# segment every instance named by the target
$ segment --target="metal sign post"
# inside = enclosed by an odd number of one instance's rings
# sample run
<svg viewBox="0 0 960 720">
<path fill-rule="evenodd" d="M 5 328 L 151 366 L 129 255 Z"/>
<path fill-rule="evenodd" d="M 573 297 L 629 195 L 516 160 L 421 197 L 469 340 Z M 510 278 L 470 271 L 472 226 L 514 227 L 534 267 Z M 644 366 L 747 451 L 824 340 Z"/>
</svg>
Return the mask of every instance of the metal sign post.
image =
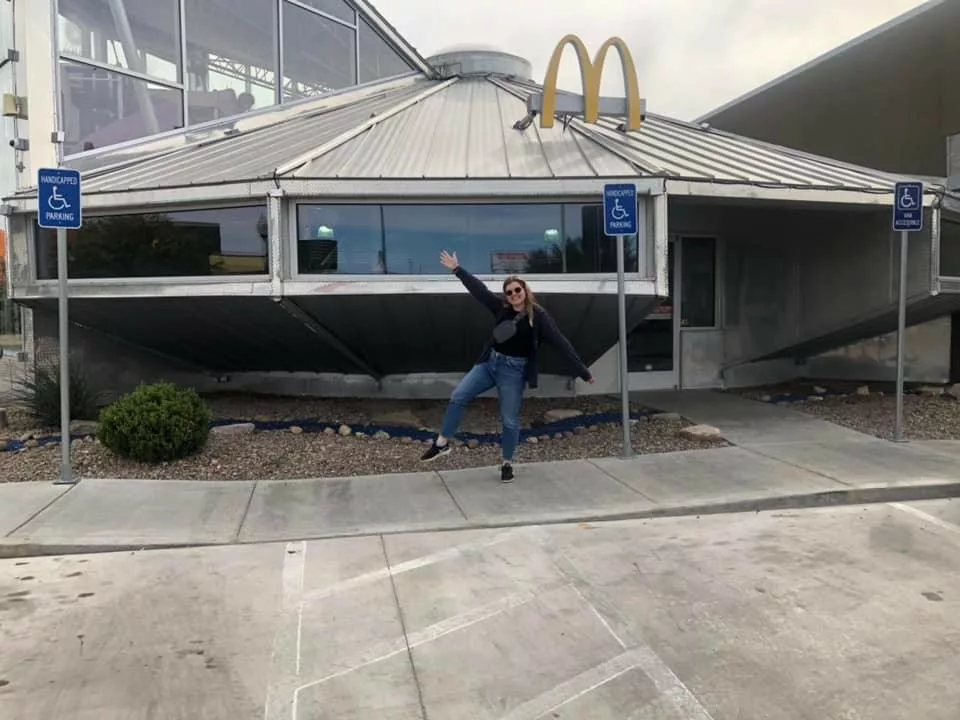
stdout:
<svg viewBox="0 0 960 720">
<path fill-rule="evenodd" d="M 631 184 L 611 184 L 604 187 L 603 203 L 604 213 L 604 231 L 607 236 L 616 237 L 617 247 L 618 311 L 619 337 L 619 373 L 622 409 L 623 443 L 622 457 L 627 458 L 632 456 L 632 445 L 629 400 L 629 380 L 626 325 L 625 278 L 625 236 L 638 235 L 638 211 L 636 186 Z"/>
<path fill-rule="evenodd" d="M 909 232 L 917 232 L 923 230 L 923 184 L 919 182 L 905 182 L 895 184 L 893 219 L 893 229 L 900 232 L 897 350 L 896 410 L 893 440 L 897 442 L 904 442 L 903 419 L 904 367 L 906 315 L 908 270 Z"/>
<path fill-rule="evenodd" d="M 81 180 L 79 171 L 63 169 L 38 169 L 38 224 L 40 228 L 57 229 L 58 282 L 58 333 L 60 376 L 61 430 L 61 462 L 60 477 L 56 484 L 74 484 L 71 462 L 70 413 L 70 379 L 68 323 L 68 272 L 67 229 L 79 229 L 82 225 Z"/>
</svg>

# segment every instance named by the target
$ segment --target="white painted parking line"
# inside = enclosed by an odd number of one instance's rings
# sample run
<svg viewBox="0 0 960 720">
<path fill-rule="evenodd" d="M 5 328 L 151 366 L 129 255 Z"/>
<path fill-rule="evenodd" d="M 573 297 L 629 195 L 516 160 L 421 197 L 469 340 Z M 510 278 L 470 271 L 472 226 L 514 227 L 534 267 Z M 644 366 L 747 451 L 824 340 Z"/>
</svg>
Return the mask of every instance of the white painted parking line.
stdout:
<svg viewBox="0 0 960 720">
<path fill-rule="evenodd" d="M 498 533 L 483 539 L 459 545 L 394 565 L 391 570 L 386 567 L 312 591 L 303 597 L 303 603 L 308 604 L 319 601 L 339 593 L 383 580 L 392 576 L 396 576 L 447 560 L 454 559 L 468 552 L 479 550 L 526 536 L 533 536 L 532 531 L 526 527 Z"/>
<path fill-rule="evenodd" d="M 960 535 L 960 526 L 927 513 L 912 506 L 900 503 L 890 503 L 891 507 L 919 518 L 929 523 L 949 532 Z"/>
<path fill-rule="evenodd" d="M 515 708 L 506 715 L 502 716 L 501 720 L 536 720 L 617 678 L 633 669 L 638 667 L 639 661 L 634 652 L 625 652 L 576 676 L 535 698 Z"/>
<path fill-rule="evenodd" d="M 534 600 L 542 594 L 568 586 L 566 582 L 558 581 L 535 589 L 513 594 L 431 625 L 408 636 L 408 642 L 411 649 L 434 641 L 444 636 L 467 628 L 521 606 Z M 296 688 L 296 693 L 321 684 L 397 655 L 406 651 L 407 645 L 402 637 L 387 642 L 378 644 L 364 652 L 361 659 L 350 666 L 321 678 L 305 683 Z"/>
<path fill-rule="evenodd" d="M 306 542 L 295 542 L 285 545 L 282 573 L 282 610 L 274 640 L 270 666 L 270 672 L 264 711 L 264 720 L 286 720 L 292 717 L 294 691 L 299 680 L 301 650 L 303 605 L 302 598 L 305 576 Z"/>
</svg>

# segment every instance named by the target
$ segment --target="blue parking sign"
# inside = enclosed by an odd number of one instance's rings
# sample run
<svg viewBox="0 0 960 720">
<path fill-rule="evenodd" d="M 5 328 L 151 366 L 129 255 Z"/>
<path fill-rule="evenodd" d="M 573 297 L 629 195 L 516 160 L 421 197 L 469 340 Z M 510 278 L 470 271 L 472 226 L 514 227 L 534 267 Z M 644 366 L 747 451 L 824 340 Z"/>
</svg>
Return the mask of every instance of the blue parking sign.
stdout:
<svg viewBox="0 0 960 720">
<path fill-rule="evenodd" d="M 895 194 L 893 227 L 895 231 L 917 232 L 923 229 L 923 184 L 919 182 L 901 182 L 895 184 Z"/>
<path fill-rule="evenodd" d="M 604 231 L 607 236 L 630 235 L 636 235 L 638 230 L 637 192 L 635 184 L 609 184 L 604 186 L 603 204 L 604 208 Z"/>
<path fill-rule="evenodd" d="M 81 178 L 79 170 L 42 168 L 38 170 L 38 223 L 41 228 L 54 229 L 79 229 L 82 225 L 81 190 Z"/>
</svg>

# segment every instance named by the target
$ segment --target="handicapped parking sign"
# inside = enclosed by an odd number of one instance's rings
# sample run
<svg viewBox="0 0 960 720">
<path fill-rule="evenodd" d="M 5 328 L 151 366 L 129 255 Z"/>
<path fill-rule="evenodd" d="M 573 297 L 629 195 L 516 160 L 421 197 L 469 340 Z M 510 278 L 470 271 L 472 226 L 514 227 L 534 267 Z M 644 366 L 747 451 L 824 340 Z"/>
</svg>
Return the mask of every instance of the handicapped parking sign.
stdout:
<svg viewBox="0 0 960 720">
<path fill-rule="evenodd" d="M 54 229 L 79 229 L 82 225 L 81 188 L 81 178 L 79 170 L 42 168 L 38 170 L 38 224 L 41 228 Z"/>
<path fill-rule="evenodd" d="M 610 184 L 604 186 L 603 202 L 604 216 L 604 231 L 607 236 L 634 235 L 638 234 L 638 219 L 636 186 L 632 184 Z"/>
<path fill-rule="evenodd" d="M 917 232 L 923 229 L 923 184 L 919 182 L 901 182 L 895 184 L 893 227 L 895 231 Z"/>
</svg>

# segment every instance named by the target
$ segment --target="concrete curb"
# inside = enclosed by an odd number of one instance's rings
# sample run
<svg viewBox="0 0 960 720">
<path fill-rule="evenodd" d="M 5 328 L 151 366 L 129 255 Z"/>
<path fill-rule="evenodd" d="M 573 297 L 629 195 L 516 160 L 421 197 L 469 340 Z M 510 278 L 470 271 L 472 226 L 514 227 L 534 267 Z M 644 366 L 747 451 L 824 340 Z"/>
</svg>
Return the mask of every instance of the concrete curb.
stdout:
<svg viewBox="0 0 960 720">
<path fill-rule="evenodd" d="M 909 502 L 960 497 L 960 480 L 919 485 L 854 487 L 808 493 L 789 494 L 722 502 L 663 506 L 622 511 L 594 510 L 559 514 L 482 518 L 453 523 L 448 522 L 431 525 L 417 523 L 415 527 L 372 527 L 353 531 L 277 537 L 268 539 L 230 540 L 206 542 L 103 544 L 78 544 L 19 542 L 8 538 L 0 542 L 0 559 L 9 559 L 46 556 L 127 552 L 282 543 L 294 541 L 317 540 L 384 535 L 396 535 L 483 529 L 506 529 L 527 526 L 620 522 L 634 520 L 697 517 L 704 515 L 754 513 L 766 511 Z"/>
</svg>

